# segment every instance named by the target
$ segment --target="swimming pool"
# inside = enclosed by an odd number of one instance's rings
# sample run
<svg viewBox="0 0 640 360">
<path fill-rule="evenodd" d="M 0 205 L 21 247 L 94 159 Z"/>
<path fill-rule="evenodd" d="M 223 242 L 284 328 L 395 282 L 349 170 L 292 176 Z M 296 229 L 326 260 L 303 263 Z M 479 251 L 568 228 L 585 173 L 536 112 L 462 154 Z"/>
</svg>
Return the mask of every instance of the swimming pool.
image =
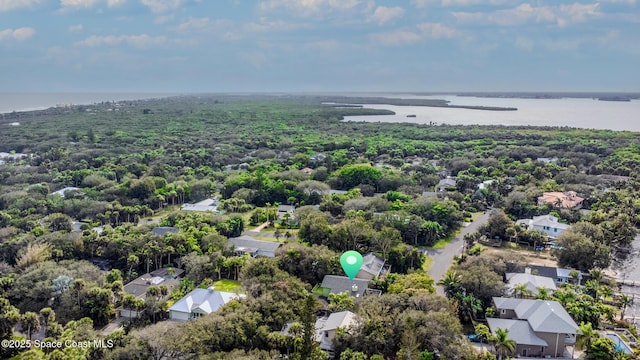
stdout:
<svg viewBox="0 0 640 360">
<path fill-rule="evenodd" d="M 606 337 L 610 339 L 614 342 L 616 351 L 622 351 L 626 354 L 632 354 L 633 352 L 631 348 L 625 343 L 622 340 L 617 334 L 612 333 L 608 333 L 607 335 L 606 333 Z"/>
</svg>

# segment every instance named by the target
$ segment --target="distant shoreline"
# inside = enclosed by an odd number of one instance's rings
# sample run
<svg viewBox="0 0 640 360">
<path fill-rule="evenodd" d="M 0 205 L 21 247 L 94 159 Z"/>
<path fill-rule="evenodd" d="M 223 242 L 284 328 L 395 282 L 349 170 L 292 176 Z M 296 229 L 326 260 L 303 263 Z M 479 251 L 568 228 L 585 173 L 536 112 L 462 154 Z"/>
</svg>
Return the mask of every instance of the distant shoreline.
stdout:
<svg viewBox="0 0 640 360">
<path fill-rule="evenodd" d="M 333 104 L 334 107 L 354 107 L 373 104 L 378 105 L 411 106 L 438 107 L 443 108 L 454 108 L 475 110 L 496 111 L 516 111 L 519 109 L 512 107 L 500 107 L 492 106 L 470 105 L 450 105 L 448 100 L 422 99 L 407 99 L 378 97 L 328 97 L 321 100 L 323 104 Z"/>
</svg>

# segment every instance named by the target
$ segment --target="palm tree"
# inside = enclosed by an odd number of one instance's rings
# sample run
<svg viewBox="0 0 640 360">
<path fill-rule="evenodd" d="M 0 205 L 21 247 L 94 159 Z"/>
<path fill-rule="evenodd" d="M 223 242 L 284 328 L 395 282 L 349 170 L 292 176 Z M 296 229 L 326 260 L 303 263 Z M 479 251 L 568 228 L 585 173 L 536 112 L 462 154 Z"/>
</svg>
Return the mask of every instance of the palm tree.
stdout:
<svg viewBox="0 0 640 360">
<path fill-rule="evenodd" d="M 38 315 L 33 312 L 26 312 L 22 317 L 22 329 L 27 331 L 27 335 L 30 342 L 31 341 L 33 333 L 40 331 L 41 326 Z"/>
<path fill-rule="evenodd" d="M 80 306 L 80 297 L 81 293 L 84 288 L 86 284 L 84 280 L 82 279 L 75 279 L 73 282 L 72 287 L 75 292 L 76 292 L 77 296 L 77 300 L 76 305 L 79 306 Z"/>
<path fill-rule="evenodd" d="M 445 290 L 446 297 L 451 298 L 455 297 L 457 293 L 459 293 L 461 289 L 461 276 L 457 272 L 452 270 L 448 270 L 442 279 L 438 281 L 437 285 L 443 286 Z"/>
<path fill-rule="evenodd" d="M 590 278 L 598 283 L 596 284 L 600 284 L 604 276 L 604 272 L 600 269 L 599 268 L 595 268 L 589 271 Z"/>
<path fill-rule="evenodd" d="M 632 303 L 632 298 L 625 294 L 623 294 L 620 298 L 621 309 L 620 320 L 623 322 L 626 309 L 626 307 Z"/>
<path fill-rule="evenodd" d="M 588 349 L 591 347 L 591 343 L 599 336 L 598 332 L 593 328 L 591 323 L 580 322 L 581 323 L 578 329 L 579 333 L 579 336 L 576 342 L 576 348 L 581 349 Z"/>
<path fill-rule="evenodd" d="M 537 290 L 538 294 L 536 297 L 536 299 L 544 300 L 548 300 L 551 299 L 551 295 L 549 293 L 549 289 L 548 289 L 544 287 L 537 287 Z"/>
<path fill-rule="evenodd" d="M 494 347 L 499 360 L 503 360 L 504 356 L 508 356 L 514 353 L 516 349 L 516 342 L 508 337 L 508 330 L 500 328 L 498 328 L 495 333 L 490 340 Z"/>
<path fill-rule="evenodd" d="M 532 292 L 527 288 L 527 284 L 523 283 L 515 285 L 512 289 L 513 295 L 517 298 L 524 298 L 532 295 Z"/>
</svg>

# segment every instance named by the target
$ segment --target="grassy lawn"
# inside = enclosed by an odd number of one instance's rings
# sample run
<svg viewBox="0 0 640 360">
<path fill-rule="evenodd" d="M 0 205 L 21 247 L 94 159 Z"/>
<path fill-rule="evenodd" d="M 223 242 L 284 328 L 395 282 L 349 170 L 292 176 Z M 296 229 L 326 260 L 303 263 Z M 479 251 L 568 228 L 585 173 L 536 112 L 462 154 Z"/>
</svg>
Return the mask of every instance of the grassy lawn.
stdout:
<svg viewBox="0 0 640 360">
<path fill-rule="evenodd" d="M 251 237 L 257 240 L 267 241 L 272 242 L 278 242 L 282 243 L 286 240 L 284 236 L 283 236 L 278 240 L 277 241 L 275 237 L 265 236 L 254 236 L 252 235 Z"/>
<path fill-rule="evenodd" d="M 241 287 L 240 282 L 236 281 L 228 280 L 220 280 L 215 282 L 214 283 L 213 285 L 215 290 L 225 292 L 234 292 Z"/>
<path fill-rule="evenodd" d="M 431 249 L 444 249 L 451 241 L 456 235 L 453 235 L 450 237 L 438 240 L 433 246 L 429 247 Z"/>
<path fill-rule="evenodd" d="M 427 256 L 425 257 L 425 261 L 423 264 L 422 269 L 426 272 L 429 270 L 432 265 L 433 261 L 433 260 L 431 257 Z"/>
</svg>

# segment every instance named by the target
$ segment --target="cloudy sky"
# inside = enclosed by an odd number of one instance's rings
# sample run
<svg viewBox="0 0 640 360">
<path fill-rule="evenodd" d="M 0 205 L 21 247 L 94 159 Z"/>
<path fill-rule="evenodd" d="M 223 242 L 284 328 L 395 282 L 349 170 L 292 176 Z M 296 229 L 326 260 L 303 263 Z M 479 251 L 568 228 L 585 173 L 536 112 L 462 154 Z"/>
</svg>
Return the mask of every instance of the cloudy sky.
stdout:
<svg viewBox="0 0 640 360">
<path fill-rule="evenodd" d="M 640 5 L 634 0 L 410 0 L 404 1 L 362 0 L 0 0 L 0 92 L 97 91 L 191 92 L 266 91 L 640 91 Z"/>
</svg>

